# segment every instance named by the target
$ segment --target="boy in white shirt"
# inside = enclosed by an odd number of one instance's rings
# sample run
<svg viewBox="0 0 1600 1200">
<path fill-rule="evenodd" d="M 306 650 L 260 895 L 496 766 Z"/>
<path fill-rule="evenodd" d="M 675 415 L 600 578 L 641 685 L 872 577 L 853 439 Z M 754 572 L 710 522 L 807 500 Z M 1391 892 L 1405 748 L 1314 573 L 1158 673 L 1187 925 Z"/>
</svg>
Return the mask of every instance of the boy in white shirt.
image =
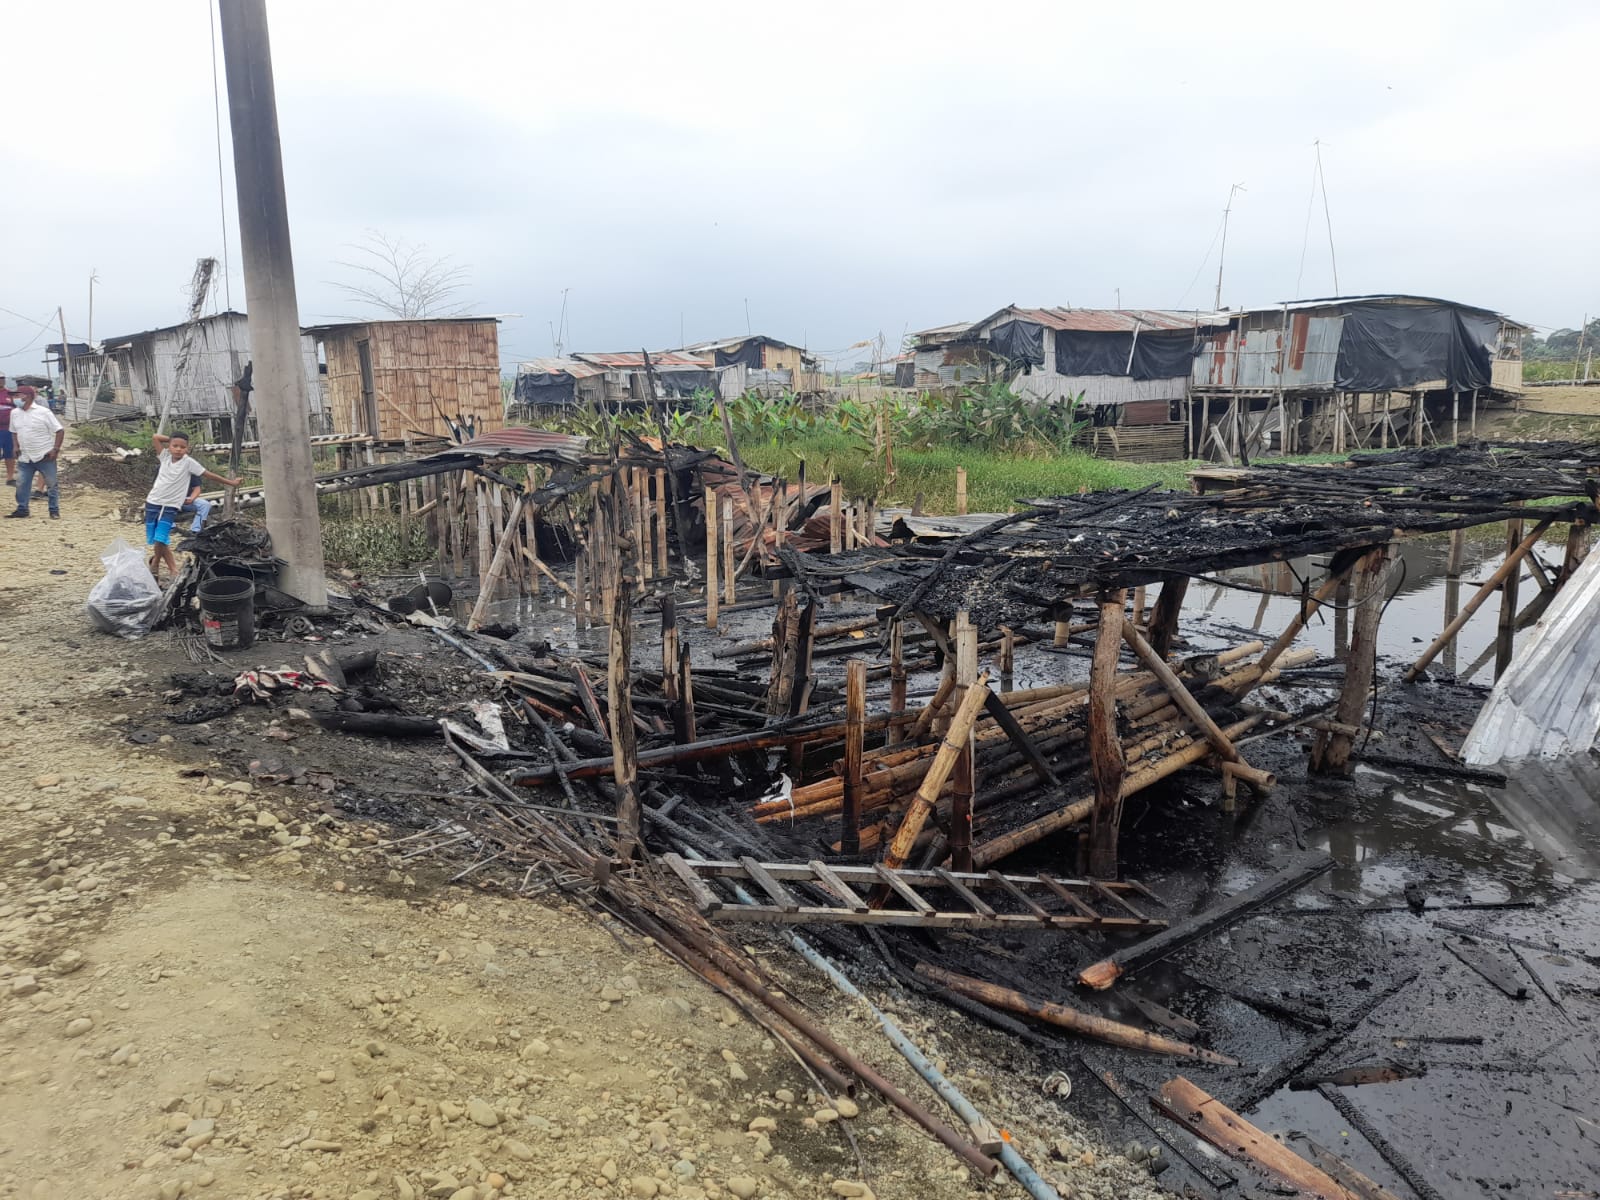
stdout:
<svg viewBox="0 0 1600 1200">
<path fill-rule="evenodd" d="M 151 571 L 159 580 L 160 566 L 164 563 L 171 574 L 177 575 L 177 564 L 169 545 L 172 528 L 180 513 L 188 506 L 194 506 L 196 511 L 195 529 L 203 523 L 209 504 L 203 512 L 199 507 L 200 479 L 208 478 L 228 486 L 238 486 L 243 480 L 226 478 L 215 474 L 188 455 L 188 437 L 180 432 L 170 435 L 156 434 L 152 440 L 159 455 L 158 475 L 145 503 L 146 543 L 152 548 Z"/>
</svg>

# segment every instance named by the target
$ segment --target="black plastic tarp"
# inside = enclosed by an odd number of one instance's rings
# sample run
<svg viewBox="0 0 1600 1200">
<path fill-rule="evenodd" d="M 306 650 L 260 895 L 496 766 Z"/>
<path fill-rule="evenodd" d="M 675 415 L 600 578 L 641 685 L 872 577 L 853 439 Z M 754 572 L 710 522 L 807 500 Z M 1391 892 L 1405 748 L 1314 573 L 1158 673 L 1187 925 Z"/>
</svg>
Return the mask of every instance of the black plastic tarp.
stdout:
<svg viewBox="0 0 1600 1200">
<path fill-rule="evenodd" d="M 717 392 L 719 373 L 715 370 L 689 370 L 658 371 L 656 377 L 664 393 L 672 397 L 690 397 L 702 389 Z"/>
<path fill-rule="evenodd" d="M 1137 335 L 1130 333 L 1058 330 L 1055 335 L 1056 373 L 1064 375 L 1093 375 L 1128 376 L 1137 380 L 1167 379 L 1188 376 L 1200 347 L 1193 331 L 1166 332 L 1140 331 Z"/>
<path fill-rule="evenodd" d="M 1043 327 L 1036 323 L 1019 320 L 1012 320 L 994 326 L 989 333 L 989 346 L 991 354 L 1004 359 L 1013 366 L 1035 367 L 1044 365 L 1043 336 Z"/>
<path fill-rule="evenodd" d="M 752 369 L 760 369 L 763 364 L 763 341 L 759 338 L 754 338 L 744 342 L 733 348 L 714 350 L 714 364 L 718 367 L 742 365 Z"/>
<path fill-rule="evenodd" d="M 1354 304 L 1344 309 L 1343 327 L 1335 370 L 1335 386 L 1344 391 L 1383 391 L 1408 388 L 1426 382 L 1442 379 L 1448 389 L 1463 391 L 1488 387 L 1500 323 L 1494 315 L 1465 310 L 1444 304 L 1370 304 Z"/>
<path fill-rule="evenodd" d="M 575 403 L 575 379 L 564 371 L 549 372 L 520 372 L 516 378 L 513 395 L 518 403 L 534 405 L 569 405 Z"/>
</svg>

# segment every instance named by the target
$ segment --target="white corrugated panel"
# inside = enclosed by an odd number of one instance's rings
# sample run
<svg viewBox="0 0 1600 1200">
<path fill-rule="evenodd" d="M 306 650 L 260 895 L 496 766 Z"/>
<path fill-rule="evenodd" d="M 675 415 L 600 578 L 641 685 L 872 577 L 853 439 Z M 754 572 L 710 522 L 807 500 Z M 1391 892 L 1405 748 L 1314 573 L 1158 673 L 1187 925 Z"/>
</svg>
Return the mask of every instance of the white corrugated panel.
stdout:
<svg viewBox="0 0 1600 1200">
<path fill-rule="evenodd" d="M 1581 754 L 1593 748 L 1600 733 L 1600 637 L 1595 634 L 1600 617 L 1600 555 L 1591 554 L 1558 593 L 1493 690 L 1462 750 L 1464 761 L 1479 765 Z"/>
</svg>

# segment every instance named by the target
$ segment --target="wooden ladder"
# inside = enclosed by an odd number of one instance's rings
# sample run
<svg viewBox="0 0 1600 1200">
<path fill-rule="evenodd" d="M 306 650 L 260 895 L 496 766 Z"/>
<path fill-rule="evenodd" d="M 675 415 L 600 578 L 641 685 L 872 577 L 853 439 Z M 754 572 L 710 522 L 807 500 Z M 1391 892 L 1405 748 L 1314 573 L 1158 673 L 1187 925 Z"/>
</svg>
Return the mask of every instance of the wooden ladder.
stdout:
<svg viewBox="0 0 1600 1200">
<path fill-rule="evenodd" d="M 1167 921 L 1149 916 L 1130 903 L 1130 897 L 1161 903 L 1153 893 L 1136 881 L 1107 882 L 1056 878 L 1048 875 L 1008 876 L 993 870 L 977 873 L 837 865 L 815 860 L 805 863 L 763 863 L 749 857 L 725 861 L 689 861 L 671 852 L 660 859 L 686 887 L 701 914 L 719 921 L 794 924 L 811 922 L 908 926 L 949 929 L 1056 929 L 1148 932 L 1165 928 Z M 714 885 L 719 881 L 737 882 L 767 901 L 749 905 L 722 895 Z M 869 905 L 866 890 L 884 886 L 903 906 L 874 909 Z M 931 888 L 953 897 L 956 903 L 937 905 L 922 893 Z"/>
</svg>

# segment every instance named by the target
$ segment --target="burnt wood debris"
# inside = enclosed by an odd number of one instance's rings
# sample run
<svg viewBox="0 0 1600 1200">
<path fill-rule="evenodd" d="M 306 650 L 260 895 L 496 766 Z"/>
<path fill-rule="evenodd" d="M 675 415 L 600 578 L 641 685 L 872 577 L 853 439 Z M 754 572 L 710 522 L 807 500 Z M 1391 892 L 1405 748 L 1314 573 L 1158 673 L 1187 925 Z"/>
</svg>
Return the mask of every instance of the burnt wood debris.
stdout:
<svg viewBox="0 0 1600 1200">
<path fill-rule="evenodd" d="M 317 481 L 331 495 L 386 494 L 438 551 L 422 580 L 353 584 L 339 609 L 380 648 L 368 657 L 303 650 L 307 671 L 267 670 L 274 655 L 258 647 L 251 686 L 184 674 L 177 693 L 208 690 L 196 720 L 235 704 L 299 705 L 328 736 L 391 739 L 450 767 L 394 800 L 423 815 L 421 841 L 460 863 L 459 879 L 521 896 L 561 896 L 655 943 L 793 1050 L 830 1092 L 876 1093 L 986 1178 L 1004 1166 L 1056 1195 L 1004 1139 L 978 1136 L 965 1108 L 906 1092 L 829 1031 L 746 946 L 803 927 L 839 965 L 830 968 L 944 1004 L 997 1033 L 1059 1058 L 1118 1119 L 1166 1145 L 1161 1164 L 1196 1195 L 1388 1196 L 1450 1188 L 1430 1163 L 1369 1133 L 1365 1168 L 1387 1161 L 1391 1175 L 1376 1183 L 1331 1138 L 1279 1140 L 1243 1116 L 1292 1080 L 1334 1097 L 1344 1120 L 1366 1123 L 1358 1089 L 1417 1077 L 1452 1029 L 1423 1029 L 1410 1051 L 1342 1058 L 1367 1043 L 1383 1005 L 1424 983 L 1411 971 L 1366 981 L 1360 994 L 1274 995 L 1192 961 L 1265 913 L 1342 915 L 1470 908 L 1443 897 L 1372 907 L 1301 904 L 1302 889 L 1337 869 L 1319 845 L 1257 863 L 1251 875 L 1180 909 L 1125 870 L 1120 832 L 1165 821 L 1181 773 L 1185 802 L 1212 806 L 1227 825 L 1250 822 L 1279 782 L 1290 733 L 1311 740 L 1297 775 L 1337 786 L 1370 754 L 1381 760 L 1380 702 L 1429 685 L 1464 620 L 1498 594 L 1502 653 L 1523 614 L 1508 583 L 1531 556 L 1542 595 L 1570 575 L 1594 520 L 1600 446 L 1467 444 L 1206 474 L 1209 491 L 1141 490 L 1018 499 L 1019 510 L 921 538 L 833 481 L 769 478 L 730 455 L 634 437 L 599 447 L 586 439 L 511 429 L 422 454 L 353 461 Z M 1397 546 L 1414 537 L 1506 523 L 1507 562 L 1473 588 L 1458 617 L 1400 671 L 1378 658 L 1385 609 L 1399 587 Z M 1193 583 L 1237 569 L 1302 563 L 1293 619 L 1282 629 L 1203 646 L 1186 634 Z M 164 599 L 158 621 L 217 679 L 220 657 L 187 627 L 195 587 L 217 571 L 266 578 L 271 545 L 241 521 L 219 521 L 188 541 L 192 562 Z M 1561 949 L 1461 927 L 1438 946 L 1460 979 L 1523 1005 L 1555 1004 L 1554 987 L 1515 949 Z M 404 634 L 469 674 L 482 699 L 438 712 L 397 701 L 383 639 Z M 1190 970 L 1194 987 L 1289 1031 L 1257 1048 L 1172 1008 L 1164 978 Z M 1335 614 L 1346 633 L 1341 662 L 1295 643 Z M 1547 571 L 1535 551 L 1552 525 L 1577 530 L 1564 564 Z M 311 621 L 262 586 L 267 628 L 303 632 Z M 1097 1063 L 1167 1061 L 1161 1086 L 1137 1085 Z M 1019 947 L 1048 943 L 1054 973 L 1018 973 Z M 1315 938 L 1324 921 L 1284 922 L 1286 937 Z"/>
</svg>

